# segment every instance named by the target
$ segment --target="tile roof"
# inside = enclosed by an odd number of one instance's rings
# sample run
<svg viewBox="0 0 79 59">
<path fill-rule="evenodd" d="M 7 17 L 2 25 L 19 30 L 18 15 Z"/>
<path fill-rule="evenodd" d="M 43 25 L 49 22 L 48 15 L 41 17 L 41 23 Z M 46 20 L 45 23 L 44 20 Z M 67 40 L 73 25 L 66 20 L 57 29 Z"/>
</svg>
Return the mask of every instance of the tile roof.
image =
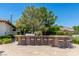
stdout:
<svg viewBox="0 0 79 59">
<path fill-rule="evenodd" d="M 4 20 L 0 19 L 1 24 L 2 23 L 5 23 L 13 27 L 14 29 L 15 27 L 11 22 Z"/>
<path fill-rule="evenodd" d="M 64 27 L 59 29 L 63 30 L 74 31 L 74 29 L 69 27 Z"/>
</svg>

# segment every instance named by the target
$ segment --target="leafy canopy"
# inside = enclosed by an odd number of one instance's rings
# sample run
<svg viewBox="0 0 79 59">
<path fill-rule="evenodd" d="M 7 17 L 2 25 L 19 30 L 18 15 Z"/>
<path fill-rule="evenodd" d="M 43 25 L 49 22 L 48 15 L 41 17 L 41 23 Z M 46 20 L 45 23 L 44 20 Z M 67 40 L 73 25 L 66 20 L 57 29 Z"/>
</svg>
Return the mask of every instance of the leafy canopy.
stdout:
<svg viewBox="0 0 79 59">
<path fill-rule="evenodd" d="M 44 7 L 36 8 L 33 6 L 25 8 L 24 13 L 23 11 L 22 15 L 18 21 L 17 19 L 16 26 L 17 28 L 21 30 L 22 34 L 24 34 L 28 32 L 33 33 L 37 31 L 41 31 L 41 32 L 46 34 L 47 32 L 48 31 L 49 31 L 51 27 L 52 27 L 55 22 L 57 18 L 57 16 L 55 16 L 53 12 L 48 10 L 48 9 Z"/>
</svg>

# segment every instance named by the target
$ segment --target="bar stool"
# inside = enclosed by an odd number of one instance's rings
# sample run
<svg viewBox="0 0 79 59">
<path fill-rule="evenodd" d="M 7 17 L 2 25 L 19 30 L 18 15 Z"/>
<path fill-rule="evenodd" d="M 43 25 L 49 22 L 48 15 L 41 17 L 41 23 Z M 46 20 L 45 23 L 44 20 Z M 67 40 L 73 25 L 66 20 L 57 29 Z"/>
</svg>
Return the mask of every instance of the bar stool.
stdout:
<svg viewBox="0 0 79 59">
<path fill-rule="evenodd" d="M 67 40 L 66 43 L 66 47 L 68 48 L 72 48 L 72 43 L 71 45 L 72 40 Z"/>
<path fill-rule="evenodd" d="M 22 45 L 26 45 L 25 37 L 22 37 L 21 39 L 21 43 Z"/>
<path fill-rule="evenodd" d="M 31 45 L 35 45 L 35 42 L 34 39 L 35 41 L 34 37 L 30 37 L 30 43 Z"/>
<path fill-rule="evenodd" d="M 59 40 L 58 43 L 58 47 L 61 48 L 65 48 L 65 45 L 64 40 Z"/>
</svg>

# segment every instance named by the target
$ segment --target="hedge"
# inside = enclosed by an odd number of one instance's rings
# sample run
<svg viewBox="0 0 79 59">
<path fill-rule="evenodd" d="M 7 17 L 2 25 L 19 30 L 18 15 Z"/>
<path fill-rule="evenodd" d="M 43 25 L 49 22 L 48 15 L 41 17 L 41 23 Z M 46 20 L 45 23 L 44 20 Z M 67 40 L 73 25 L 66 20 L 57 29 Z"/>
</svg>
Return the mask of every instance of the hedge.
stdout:
<svg viewBox="0 0 79 59">
<path fill-rule="evenodd" d="M 9 35 L 5 36 L 0 36 L 0 44 L 7 44 L 12 42 L 12 39 L 15 37 L 12 35 Z"/>
<path fill-rule="evenodd" d="M 5 36 L 0 36 L 0 39 L 7 38 L 14 38 L 14 36 L 12 35 L 7 35 Z"/>
</svg>

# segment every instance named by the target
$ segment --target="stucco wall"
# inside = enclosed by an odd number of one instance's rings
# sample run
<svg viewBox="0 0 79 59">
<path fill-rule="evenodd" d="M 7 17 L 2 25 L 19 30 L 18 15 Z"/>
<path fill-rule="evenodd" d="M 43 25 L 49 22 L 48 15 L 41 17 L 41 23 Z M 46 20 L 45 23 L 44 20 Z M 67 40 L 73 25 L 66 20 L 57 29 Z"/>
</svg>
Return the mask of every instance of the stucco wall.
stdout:
<svg viewBox="0 0 79 59">
<path fill-rule="evenodd" d="M 6 27 L 6 34 L 8 34 L 8 35 L 13 33 L 13 28 L 7 24 L 5 25 Z"/>
<path fill-rule="evenodd" d="M 0 23 L 0 36 L 3 35 L 5 35 L 6 29 L 6 27 L 4 23 Z"/>
<path fill-rule="evenodd" d="M 4 23 L 0 23 L 0 36 L 5 35 L 13 34 L 13 28 L 9 25 Z"/>
</svg>

